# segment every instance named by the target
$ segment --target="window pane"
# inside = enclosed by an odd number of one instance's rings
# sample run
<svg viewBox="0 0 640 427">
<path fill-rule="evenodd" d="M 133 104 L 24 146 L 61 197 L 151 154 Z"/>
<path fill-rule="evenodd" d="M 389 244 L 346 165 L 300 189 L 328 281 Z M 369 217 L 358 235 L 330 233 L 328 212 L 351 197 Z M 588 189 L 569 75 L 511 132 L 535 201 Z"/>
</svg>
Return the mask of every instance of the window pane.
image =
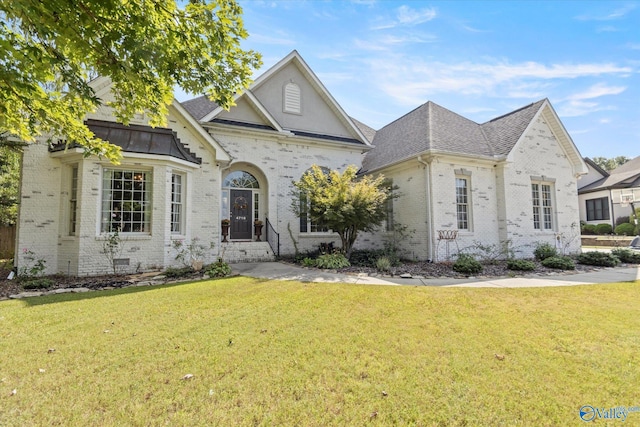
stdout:
<svg viewBox="0 0 640 427">
<path fill-rule="evenodd" d="M 183 206 L 182 201 L 183 197 L 182 193 L 183 193 L 182 175 L 176 174 L 172 174 L 171 199 L 171 232 L 174 234 L 180 234 L 182 231 L 182 217 Z"/>
<path fill-rule="evenodd" d="M 77 216 L 77 203 L 78 181 L 78 167 L 74 166 L 72 169 L 71 185 L 70 198 L 70 211 L 69 234 L 74 236 L 76 232 Z"/>
<path fill-rule="evenodd" d="M 150 205 L 151 195 L 148 189 L 151 177 L 151 173 L 147 171 L 121 171 L 105 169 L 103 174 L 102 217 L 101 232 L 150 232 L 150 222 L 151 212 Z M 123 189 L 128 189 L 128 191 L 119 191 Z"/>
<path fill-rule="evenodd" d="M 468 179 L 464 178 L 456 178 L 456 208 L 457 224 L 457 228 L 463 230 L 469 230 L 469 217 L 468 194 Z"/>
</svg>

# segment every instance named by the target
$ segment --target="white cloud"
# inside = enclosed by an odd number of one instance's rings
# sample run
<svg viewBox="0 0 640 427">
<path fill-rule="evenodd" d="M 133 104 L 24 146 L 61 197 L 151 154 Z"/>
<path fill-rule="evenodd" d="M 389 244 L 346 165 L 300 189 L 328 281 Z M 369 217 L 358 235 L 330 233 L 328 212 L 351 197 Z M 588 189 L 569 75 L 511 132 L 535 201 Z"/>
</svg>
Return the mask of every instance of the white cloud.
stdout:
<svg viewBox="0 0 640 427">
<path fill-rule="evenodd" d="M 596 21 L 605 21 L 619 19 L 624 17 L 630 12 L 636 8 L 636 5 L 632 4 L 629 4 L 625 6 L 614 10 L 608 13 L 601 15 L 578 15 L 575 19 L 587 21 L 593 20 Z"/>
<path fill-rule="evenodd" d="M 403 5 L 396 10 L 396 15 L 395 19 L 379 18 L 375 24 L 373 24 L 372 29 L 376 30 L 380 30 L 394 28 L 400 26 L 415 26 L 432 20 L 436 17 L 437 13 L 434 8 L 429 8 L 418 10 L 410 8 L 409 6 Z"/>
<path fill-rule="evenodd" d="M 407 6 L 403 4 L 398 10 L 397 14 L 398 22 L 403 25 L 417 25 L 426 22 L 430 21 L 436 17 L 436 13 L 435 9 L 431 8 L 424 9 L 420 10 L 414 10 Z"/>
<path fill-rule="evenodd" d="M 630 67 L 607 63 L 555 64 L 545 64 L 534 62 L 511 63 L 506 61 L 464 62 L 450 64 L 397 54 L 390 56 L 387 52 L 384 57 L 370 58 L 362 68 L 370 73 L 366 78 L 374 84 L 397 105 L 414 106 L 419 105 L 436 96 L 458 95 L 491 98 L 504 98 L 532 100 L 553 96 L 553 91 L 565 81 L 581 78 L 605 77 L 609 76 L 624 77 L 635 71 Z M 627 90 L 624 86 L 607 85 L 600 83 L 563 99 L 572 116 L 585 111 L 604 108 L 597 105 L 587 105 L 577 101 L 585 101 L 607 95 L 615 95 Z"/>
<path fill-rule="evenodd" d="M 587 102 L 579 100 L 572 100 L 561 104 L 558 108 L 558 114 L 562 117 L 573 117 L 582 116 L 593 113 L 599 111 L 609 111 L 617 109 L 613 106 L 602 106 L 595 102 Z"/>
<path fill-rule="evenodd" d="M 580 100 L 591 99 L 600 97 L 608 95 L 616 95 L 623 92 L 628 88 L 625 86 L 608 86 L 602 83 L 598 83 L 590 87 L 585 91 L 571 95 L 566 99 L 571 100 Z"/>
</svg>

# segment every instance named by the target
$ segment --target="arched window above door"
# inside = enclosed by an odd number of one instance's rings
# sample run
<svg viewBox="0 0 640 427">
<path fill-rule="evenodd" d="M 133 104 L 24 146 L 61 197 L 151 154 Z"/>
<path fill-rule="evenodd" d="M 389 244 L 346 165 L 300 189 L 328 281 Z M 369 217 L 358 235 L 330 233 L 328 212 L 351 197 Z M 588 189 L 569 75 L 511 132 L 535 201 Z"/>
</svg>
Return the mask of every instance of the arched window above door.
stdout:
<svg viewBox="0 0 640 427">
<path fill-rule="evenodd" d="M 223 183 L 223 187 L 236 188 L 255 189 L 259 189 L 259 184 L 257 179 L 251 174 L 245 171 L 235 171 L 228 174 Z"/>
</svg>

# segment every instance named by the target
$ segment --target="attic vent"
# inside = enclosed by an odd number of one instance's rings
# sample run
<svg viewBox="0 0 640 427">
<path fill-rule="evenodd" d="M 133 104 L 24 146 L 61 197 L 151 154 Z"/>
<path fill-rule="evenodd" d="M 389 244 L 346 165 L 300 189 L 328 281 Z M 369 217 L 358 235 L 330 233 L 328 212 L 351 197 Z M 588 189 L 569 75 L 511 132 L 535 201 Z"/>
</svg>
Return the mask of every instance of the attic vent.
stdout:
<svg viewBox="0 0 640 427">
<path fill-rule="evenodd" d="M 293 83 L 288 83 L 284 86 L 283 107 L 283 111 L 287 113 L 301 114 L 301 93 L 300 88 L 297 84 Z"/>
</svg>

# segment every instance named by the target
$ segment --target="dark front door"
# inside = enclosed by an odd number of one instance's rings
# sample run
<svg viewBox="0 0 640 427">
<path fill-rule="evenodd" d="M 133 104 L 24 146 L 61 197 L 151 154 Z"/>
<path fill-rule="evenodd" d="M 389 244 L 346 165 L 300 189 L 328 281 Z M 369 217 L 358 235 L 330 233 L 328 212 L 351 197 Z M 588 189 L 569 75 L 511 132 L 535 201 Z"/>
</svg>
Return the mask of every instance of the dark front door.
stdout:
<svg viewBox="0 0 640 427">
<path fill-rule="evenodd" d="M 252 190 L 242 190 L 232 189 L 230 193 L 231 195 L 231 217 L 230 238 L 236 240 L 252 240 Z"/>
</svg>

